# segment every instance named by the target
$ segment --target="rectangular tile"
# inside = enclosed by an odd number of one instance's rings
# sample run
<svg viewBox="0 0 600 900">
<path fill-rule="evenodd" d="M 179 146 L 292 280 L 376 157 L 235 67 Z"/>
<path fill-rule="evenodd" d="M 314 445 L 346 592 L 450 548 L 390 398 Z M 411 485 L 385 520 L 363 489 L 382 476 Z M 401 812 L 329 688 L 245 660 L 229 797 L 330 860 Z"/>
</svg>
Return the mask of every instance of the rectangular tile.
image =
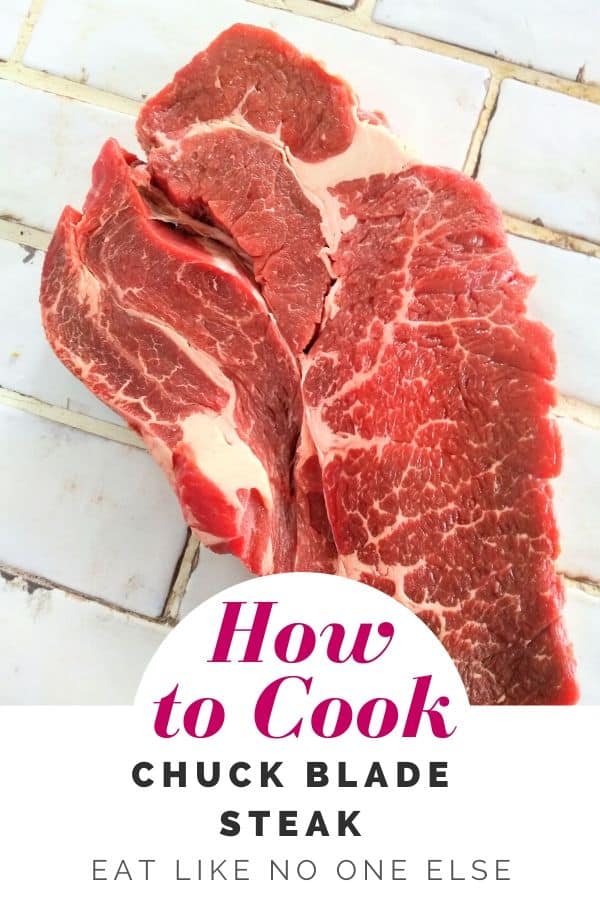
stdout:
<svg viewBox="0 0 600 900">
<path fill-rule="evenodd" d="M 530 220 L 539 220 L 546 226 L 594 240 L 600 240 L 600 167 L 598 163 L 598 148 L 600 144 L 600 106 L 555 92 L 507 79 L 502 85 L 497 108 L 484 143 L 478 177 L 506 212 Z"/>
<path fill-rule="evenodd" d="M 0 407 L 0 430 L 3 446 L 0 480 L 3 513 L 0 522 L 0 561 L 73 589 L 155 617 L 160 616 L 186 533 L 177 503 L 163 474 L 144 451 L 112 442 L 14 410 Z"/>
<path fill-rule="evenodd" d="M 509 243 L 525 272 L 537 279 L 529 298 L 528 307 L 530 316 L 543 322 L 553 331 L 558 362 L 556 384 L 560 393 L 600 406 L 600 317 L 598 313 L 600 293 L 600 259 L 515 237 L 509 237 Z"/>
<path fill-rule="evenodd" d="M 356 89 L 365 109 L 382 109 L 403 139 L 424 160 L 458 167 L 462 166 L 484 97 L 487 70 L 330 24 L 241 0 L 226 0 L 193 8 L 184 0 L 176 0 L 166 5 L 159 0 L 132 0 L 125 5 L 119 0 L 98 0 L 93 4 L 83 4 L 75 0 L 47 0 L 27 51 L 26 62 L 31 66 L 72 78 L 79 78 L 84 68 L 87 84 L 140 100 L 161 88 L 183 64 L 212 40 L 220 31 L 239 21 L 275 29 L 305 51 L 326 62 L 331 71 L 344 75 Z"/>
<path fill-rule="evenodd" d="M 14 50 L 20 28 L 27 14 L 30 4 L 30 0 L 2 0 L 0 7 L 0 59 L 7 59 Z"/>
<path fill-rule="evenodd" d="M 581 577 L 600 582 L 600 479 L 597 474 L 600 457 L 600 431 L 585 426 L 567 419 L 559 419 L 559 424 L 563 442 L 563 471 L 555 483 L 555 500 L 557 518 L 560 530 L 562 550 L 558 565 L 562 571 L 574 577 Z"/>
<path fill-rule="evenodd" d="M 0 142 L 0 218 L 7 218 L 52 231 L 64 206 L 68 204 L 80 208 L 90 184 L 91 168 L 104 141 L 112 135 L 134 153 L 137 149 L 134 133 L 134 123 L 131 117 L 6 81 L 0 81 L 0 130 L 11 137 Z"/>
<path fill-rule="evenodd" d="M 80 413 L 84 413 L 106 421 L 123 424 L 123 420 L 97 399 L 56 359 L 45 337 L 41 323 L 38 298 L 43 252 L 0 240 L 0 271 L 2 275 L 2 290 L 0 294 L 0 386 Z"/>
<path fill-rule="evenodd" d="M 19 579 L 7 580 L 0 575 L 0 704 L 131 704 L 143 673 L 155 650 L 170 631 L 167 627 L 143 621 L 92 602 L 79 600 L 59 589 L 47 590 Z"/>
<path fill-rule="evenodd" d="M 577 674 L 581 692 L 580 702 L 586 704 L 600 704 L 600 598 L 593 597 L 578 589 L 570 587 L 567 591 L 567 596 L 564 613 L 565 621 L 569 636 L 572 642 L 577 664 Z"/>
<path fill-rule="evenodd" d="M 377 0 L 374 17 L 376 22 L 483 52 L 574 80 L 580 71 L 586 81 L 600 80 L 600 62 L 597 43 L 600 32 L 600 5 L 594 0 L 522 0 L 518 3 L 492 3 L 488 0 L 423 0 L 414 3 L 402 0 Z"/>
<path fill-rule="evenodd" d="M 229 587 L 254 577 L 242 564 L 238 559 L 231 556 L 216 554 L 201 546 L 198 564 L 190 579 L 183 598 L 179 614 L 180 619 L 193 609 L 217 593 Z"/>
</svg>

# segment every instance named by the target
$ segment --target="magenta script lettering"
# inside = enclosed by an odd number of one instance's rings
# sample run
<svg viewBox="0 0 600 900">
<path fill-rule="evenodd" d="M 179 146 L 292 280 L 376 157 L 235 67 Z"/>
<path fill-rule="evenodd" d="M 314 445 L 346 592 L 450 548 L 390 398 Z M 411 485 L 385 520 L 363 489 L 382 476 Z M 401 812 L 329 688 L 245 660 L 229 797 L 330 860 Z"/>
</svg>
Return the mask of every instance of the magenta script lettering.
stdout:
<svg viewBox="0 0 600 900">
<path fill-rule="evenodd" d="M 431 674 L 412 675 L 409 689 L 397 683 L 398 696 L 377 695 L 359 700 L 351 696 L 331 696 L 319 686 L 318 669 L 328 663 L 369 665 L 381 658 L 388 650 L 394 638 L 394 625 L 388 621 L 377 623 L 362 622 L 350 630 L 339 622 L 329 623 L 317 631 L 305 622 L 288 622 L 277 629 L 272 623 L 275 602 L 225 602 L 221 620 L 213 651 L 207 662 L 225 664 L 261 664 L 267 660 L 296 667 L 309 661 L 315 664 L 315 670 L 297 672 L 277 678 L 258 691 L 253 712 L 254 725 L 259 733 L 274 740 L 297 739 L 308 731 L 320 738 L 331 740 L 353 731 L 365 739 L 377 739 L 396 733 L 403 738 L 414 738 L 423 733 L 441 739 L 451 738 L 457 727 L 450 724 L 450 698 L 434 690 Z M 180 734 L 202 740 L 218 734 L 226 724 L 227 711 L 224 703 L 216 697 L 193 694 L 182 700 L 179 682 L 154 703 L 157 707 L 153 729 L 160 738 L 171 739 Z M 394 683 L 389 681 L 389 668 L 385 688 L 392 691 Z M 218 679 L 210 678 L 213 688 Z"/>
</svg>

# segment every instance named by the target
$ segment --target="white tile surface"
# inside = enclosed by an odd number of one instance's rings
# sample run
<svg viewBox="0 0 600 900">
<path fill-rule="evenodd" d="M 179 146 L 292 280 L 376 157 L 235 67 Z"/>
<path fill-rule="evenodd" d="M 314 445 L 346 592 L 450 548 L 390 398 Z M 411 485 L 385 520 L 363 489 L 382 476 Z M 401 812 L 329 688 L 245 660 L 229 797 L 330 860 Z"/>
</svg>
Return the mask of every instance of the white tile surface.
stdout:
<svg viewBox="0 0 600 900">
<path fill-rule="evenodd" d="M 580 702 L 587 704 L 600 704 L 600 598 L 593 597 L 576 588 L 568 588 L 564 616 L 569 636 L 572 642 L 577 663 L 577 675 L 581 692 Z"/>
<path fill-rule="evenodd" d="M 204 548 L 200 548 L 199 562 L 189 582 L 181 605 L 179 618 L 185 616 L 194 608 L 220 591 L 253 577 L 237 558 L 230 556 L 215 554 Z"/>
<path fill-rule="evenodd" d="M 562 553 L 559 559 L 559 569 L 569 575 L 600 581 L 600 479 L 598 475 L 600 456 L 600 431 L 585 426 L 567 419 L 558 419 L 563 441 L 563 471 L 555 483 L 555 508 L 561 536 Z"/>
<path fill-rule="evenodd" d="M 539 218 L 547 226 L 595 240 L 600 240 L 600 167 L 598 163 L 598 149 L 600 145 L 600 106 L 555 92 L 507 79 L 502 85 L 497 109 L 483 147 L 479 178 L 506 212 L 531 220 Z"/>
<path fill-rule="evenodd" d="M 97 603 L 78 600 L 60 590 L 47 590 L 27 585 L 19 579 L 6 581 L 0 576 L 0 704 L 131 704 L 148 661 L 169 632 L 168 628 L 113 611 Z"/>
<path fill-rule="evenodd" d="M 600 56 L 598 52 L 598 36 L 600 32 L 600 4 L 595 0 L 521 0 L 517 2 L 492 2 L 486 0 L 420 0 L 411 3 L 406 0 L 378 0 L 374 17 L 377 22 L 480 51 L 572 79 L 576 78 L 581 67 L 585 66 L 584 79 L 591 81 L 600 79 Z"/>
<path fill-rule="evenodd" d="M 20 245 L 0 240 L 0 276 L 2 287 L 0 294 L 0 385 L 56 405 L 112 422 L 124 424 L 123 420 L 97 399 L 56 359 L 46 340 L 41 323 L 38 298 L 40 277 L 44 253 Z"/>
<path fill-rule="evenodd" d="M 462 167 L 484 95 L 487 70 L 362 34 L 345 28 L 239 0 L 227 0 L 193 7 L 185 0 L 173 0 L 168 5 L 159 0 L 97 0 L 93 5 L 75 0 L 47 0 L 25 57 L 28 65 L 77 79 L 83 67 L 90 85 L 138 99 L 158 91 L 176 71 L 225 28 L 238 21 L 274 28 L 304 51 L 325 60 L 331 71 L 344 75 L 356 89 L 365 108 L 384 110 L 398 134 L 409 142 L 415 153 L 426 161 Z"/>
<path fill-rule="evenodd" d="M 161 472 L 144 451 L 112 442 L 14 410 L 0 407 L 0 430 L 2 449 L 0 460 L 0 495 L 2 499 L 2 516 L 0 520 L 0 561 L 74 589 L 156 617 L 162 610 L 172 576 L 186 533 L 174 495 Z"/>
<path fill-rule="evenodd" d="M 91 168 L 104 141 L 113 135 L 127 148 L 136 153 L 133 119 L 128 116 L 25 87 L 8 81 L 0 80 L 0 130 L 5 137 L 0 142 L 0 217 L 8 217 L 51 231 L 66 203 L 80 208 L 89 187 Z"/>
<path fill-rule="evenodd" d="M 509 243 L 525 273 L 536 276 L 537 281 L 529 297 L 528 308 L 530 316 L 543 322 L 553 331 L 558 362 L 556 385 L 561 393 L 600 406 L 600 273 L 600 259 L 515 237 L 509 237 Z"/>
<path fill-rule="evenodd" d="M 0 4 L 0 59 L 7 59 L 14 49 L 20 28 L 30 6 L 30 0 L 3 0 Z"/>
</svg>

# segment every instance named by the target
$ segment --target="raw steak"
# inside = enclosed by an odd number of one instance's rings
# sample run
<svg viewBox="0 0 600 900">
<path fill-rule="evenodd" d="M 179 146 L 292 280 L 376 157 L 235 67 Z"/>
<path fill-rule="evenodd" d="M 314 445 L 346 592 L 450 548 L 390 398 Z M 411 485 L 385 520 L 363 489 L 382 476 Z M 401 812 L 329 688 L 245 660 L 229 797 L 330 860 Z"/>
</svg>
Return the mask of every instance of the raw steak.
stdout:
<svg viewBox="0 0 600 900">
<path fill-rule="evenodd" d="M 352 92 L 270 32 L 238 26 L 220 36 L 205 53 L 199 54 L 142 112 L 138 125 L 152 174 L 173 202 L 194 216 L 204 215 L 231 232 L 254 263 L 255 276 L 294 351 L 306 346 L 312 332 L 297 325 L 296 311 L 304 309 L 300 322 L 320 319 L 325 280 L 315 276 L 321 261 L 332 277 L 321 330 L 305 361 L 304 394 L 306 421 L 299 453 L 317 485 L 315 446 L 322 472 L 326 510 L 339 556 L 338 572 L 374 585 L 409 605 L 440 637 L 455 660 L 474 702 L 570 702 L 576 695 L 571 654 L 561 624 L 562 587 L 553 565 L 559 548 L 548 480 L 560 471 L 560 443 L 548 412 L 553 400 L 554 357 L 548 332 L 523 316 L 529 284 L 507 248 L 499 214 L 481 187 L 457 173 L 412 163 L 378 118 L 361 115 Z M 279 292 L 293 261 L 295 297 Z M 310 552 L 301 546 L 298 565 L 308 567 Z M 327 561 L 327 533 L 315 557 Z M 243 166 L 249 176 L 241 184 L 234 173 Z M 312 489 L 313 524 L 319 519 Z M 309 505 L 301 493 L 302 521 Z M 288 264 L 269 268 L 274 258 Z"/>
<path fill-rule="evenodd" d="M 241 484 L 219 468 L 218 491 L 236 511 L 236 540 L 224 541 L 202 526 L 207 543 L 236 552 L 256 571 L 298 568 L 333 571 L 373 584 L 407 605 L 436 632 L 456 662 L 473 703 L 569 703 L 577 698 L 571 651 L 561 624 L 562 586 L 554 568 L 558 545 L 549 481 L 560 469 L 560 443 L 548 413 L 553 400 L 554 356 L 548 331 L 525 318 L 525 299 L 530 285 L 507 248 L 499 214 L 482 188 L 461 174 L 412 161 L 378 115 L 363 114 L 351 89 L 270 31 L 235 25 L 176 75 L 174 81 L 144 106 L 138 122 L 139 137 L 148 155 L 148 167 L 134 168 L 136 220 L 159 215 L 190 231 L 216 236 L 248 267 L 280 329 L 239 267 L 231 277 L 218 348 L 201 346 L 211 364 L 185 361 L 188 375 L 169 369 L 191 389 L 194 373 L 218 394 L 221 371 L 235 387 L 216 402 L 221 422 L 224 408 L 236 451 L 253 462 Z M 131 293 L 131 250 L 122 256 L 119 282 L 110 259 L 123 233 L 87 207 L 83 220 L 110 230 L 98 238 L 94 257 L 78 236 L 53 284 L 51 264 L 46 274 L 45 305 L 52 311 L 70 293 L 64 316 L 47 322 L 49 335 L 62 357 L 86 361 L 73 369 L 115 406 L 121 395 L 97 346 L 96 308 L 85 297 L 91 269 L 111 310 Z M 194 506 L 193 519 L 209 516 L 203 453 L 210 467 L 216 435 L 204 430 L 186 445 L 194 476 L 185 475 L 185 507 Z M 176 458 L 190 409 L 172 391 L 169 408 L 146 406 L 129 419 L 153 441 L 156 425 L 176 432 L 161 444 Z M 168 317 L 178 290 L 190 290 L 167 237 L 161 313 L 186 344 L 196 325 L 194 316 Z M 250 339 L 260 366 L 250 373 L 237 356 L 238 316 L 271 322 L 265 347 Z M 242 555 L 238 547 L 254 544 L 241 508 L 249 496 L 260 500 L 261 546 Z M 135 356 L 140 396 L 156 360 L 149 344 Z M 218 315 L 220 284 L 211 293 L 193 292 L 199 315 Z M 177 237 L 203 257 L 216 253 L 209 237 Z M 53 254 L 56 258 L 74 226 L 69 211 Z M 152 247 L 159 255 L 166 225 L 152 222 Z M 302 367 L 303 416 L 297 403 L 295 356 Z M 231 396 L 249 398 L 231 426 Z M 200 407 L 202 420 L 213 422 L 207 386 Z M 155 290 L 135 326 L 160 304 Z M 122 337 L 112 330 L 106 340 L 113 355 Z M 94 384 L 95 361 L 100 360 L 102 391 Z M 293 474 L 294 510 L 290 509 L 290 470 Z M 80 333 L 92 333 L 80 351 Z M 274 504 L 265 502 L 270 484 Z"/>
<path fill-rule="evenodd" d="M 298 366 L 258 291 L 224 247 L 167 225 L 154 216 L 173 218 L 173 212 L 149 184 L 147 169 L 111 141 L 105 145 L 94 168 L 93 183 L 82 214 L 66 207 L 46 256 L 41 297 L 44 325 L 51 344 L 62 362 L 138 431 L 174 485 L 187 521 L 206 545 L 217 551 L 235 553 L 253 571 L 263 573 L 293 568 L 295 549 L 295 514 L 291 499 L 290 472 L 301 418 Z M 145 192 L 154 198 L 154 206 L 144 199 Z"/>
</svg>

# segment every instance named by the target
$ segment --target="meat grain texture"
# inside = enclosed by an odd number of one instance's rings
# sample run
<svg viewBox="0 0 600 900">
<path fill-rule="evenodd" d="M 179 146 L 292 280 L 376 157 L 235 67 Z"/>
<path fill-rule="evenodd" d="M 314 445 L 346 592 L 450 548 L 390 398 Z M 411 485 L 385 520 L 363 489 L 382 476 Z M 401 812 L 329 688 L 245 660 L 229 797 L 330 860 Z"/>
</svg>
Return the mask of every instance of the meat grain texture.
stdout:
<svg viewBox="0 0 600 900">
<path fill-rule="evenodd" d="M 499 212 L 481 186 L 458 172 L 413 161 L 379 116 L 363 112 L 351 88 L 272 32 L 239 24 L 221 35 L 142 108 L 137 130 L 148 161 L 141 163 L 110 140 L 100 153 L 83 213 L 65 209 L 46 258 L 41 299 L 46 334 L 62 362 L 138 431 L 173 483 L 188 523 L 208 548 L 236 554 L 256 574 L 298 569 L 337 573 L 373 585 L 407 605 L 434 630 L 455 661 L 473 703 L 573 703 L 577 698 L 573 657 L 561 620 L 563 588 L 554 566 L 559 547 L 549 480 L 561 470 L 560 440 L 551 417 L 555 360 L 549 331 L 525 316 L 529 285 L 507 246 Z"/>
</svg>

